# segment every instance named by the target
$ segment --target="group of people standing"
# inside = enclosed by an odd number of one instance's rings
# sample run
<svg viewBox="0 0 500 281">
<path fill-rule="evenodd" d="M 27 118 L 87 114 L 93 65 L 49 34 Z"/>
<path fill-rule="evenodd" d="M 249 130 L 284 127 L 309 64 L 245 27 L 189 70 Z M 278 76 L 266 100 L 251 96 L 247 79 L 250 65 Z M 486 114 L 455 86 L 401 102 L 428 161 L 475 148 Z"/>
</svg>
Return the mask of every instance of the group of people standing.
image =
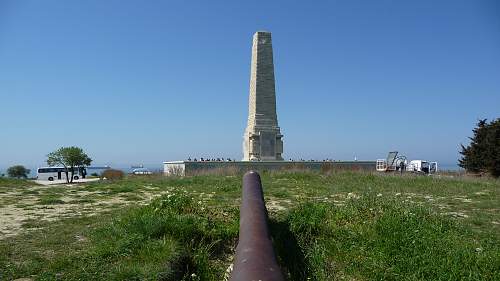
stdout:
<svg viewBox="0 0 500 281">
<path fill-rule="evenodd" d="M 186 160 L 191 161 L 198 162 L 205 162 L 209 161 L 216 162 L 233 162 L 236 160 L 229 158 L 204 158 L 202 157 L 198 160 L 197 158 L 191 159 L 190 157 Z"/>
</svg>

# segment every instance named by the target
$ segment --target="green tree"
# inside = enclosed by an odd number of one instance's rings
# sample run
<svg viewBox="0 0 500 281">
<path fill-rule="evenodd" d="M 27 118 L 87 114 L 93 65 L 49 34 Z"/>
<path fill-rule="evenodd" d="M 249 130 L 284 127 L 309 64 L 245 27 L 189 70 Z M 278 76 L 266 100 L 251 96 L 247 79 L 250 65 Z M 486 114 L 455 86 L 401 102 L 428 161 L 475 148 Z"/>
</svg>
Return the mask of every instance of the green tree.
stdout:
<svg viewBox="0 0 500 281">
<path fill-rule="evenodd" d="M 76 170 L 82 167 L 89 166 L 93 160 L 87 156 L 81 148 L 71 146 L 73 147 L 62 147 L 55 151 L 47 155 L 47 165 L 52 166 L 60 165 L 64 167 L 66 176 L 67 183 L 73 182 L 73 177 Z M 69 172 L 71 175 L 69 178 Z"/>
<path fill-rule="evenodd" d="M 30 170 L 21 165 L 16 165 L 8 168 L 7 173 L 9 177 L 18 178 L 27 178 L 29 173 L 30 173 Z"/>
<path fill-rule="evenodd" d="M 470 172 L 479 173 L 488 173 L 495 177 L 500 177 L 500 118 L 498 118 L 488 123 L 486 119 L 481 120 L 477 123 L 477 127 L 473 129 L 473 137 L 470 137 L 471 143 L 467 146 L 461 145 L 461 151 L 462 157 L 459 161 L 459 166 Z"/>
</svg>

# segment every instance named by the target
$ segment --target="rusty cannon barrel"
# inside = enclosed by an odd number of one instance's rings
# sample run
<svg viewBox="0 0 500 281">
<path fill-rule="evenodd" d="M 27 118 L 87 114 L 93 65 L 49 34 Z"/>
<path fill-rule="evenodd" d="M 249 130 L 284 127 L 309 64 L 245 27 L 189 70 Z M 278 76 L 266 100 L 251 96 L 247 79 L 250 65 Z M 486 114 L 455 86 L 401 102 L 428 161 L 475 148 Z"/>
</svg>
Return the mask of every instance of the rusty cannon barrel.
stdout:
<svg viewBox="0 0 500 281">
<path fill-rule="evenodd" d="M 243 178 L 242 201 L 240 209 L 240 224 L 239 239 L 234 264 L 234 268 L 231 274 L 230 281 L 250 281 L 254 280 L 269 281 L 283 281 L 284 277 L 277 263 L 268 227 L 268 216 L 264 201 L 262 186 L 260 177 L 258 173 L 254 171 L 250 171 L 245 174 Z"/>
</svg>

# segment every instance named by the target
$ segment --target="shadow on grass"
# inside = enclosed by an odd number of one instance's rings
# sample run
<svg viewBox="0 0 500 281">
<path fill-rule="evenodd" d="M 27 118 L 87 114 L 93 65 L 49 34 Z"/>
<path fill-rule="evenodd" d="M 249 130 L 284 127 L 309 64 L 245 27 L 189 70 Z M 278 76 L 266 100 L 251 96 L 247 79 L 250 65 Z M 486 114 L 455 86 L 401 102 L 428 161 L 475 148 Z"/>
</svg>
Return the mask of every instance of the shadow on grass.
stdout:
<svg viewBox="0 0 500 281">
<path fill-rule="evenodd" d="M 289 226 L 286 222 L 270 219 L 269 224 L 270 230 L 279 264 L 281 265 L 283 272 L 289 281 L 299 281 L 306 280 L 309 275 L 309 266 L 304 254 L 300 247 L 294 234 L 290 231 Z"/>
<path fill-rule="evenodd" d="M 164 273 L 159 274 L 158 280 L 163 281 L 185 280 L 185 278 L 189 277 L 191 273 L 195 271 L 196 267 L 192 256 L 189 256 L 186 252 L 178 258 L 171 262 L 166 265 L 168 270 Z"/>
</svg>

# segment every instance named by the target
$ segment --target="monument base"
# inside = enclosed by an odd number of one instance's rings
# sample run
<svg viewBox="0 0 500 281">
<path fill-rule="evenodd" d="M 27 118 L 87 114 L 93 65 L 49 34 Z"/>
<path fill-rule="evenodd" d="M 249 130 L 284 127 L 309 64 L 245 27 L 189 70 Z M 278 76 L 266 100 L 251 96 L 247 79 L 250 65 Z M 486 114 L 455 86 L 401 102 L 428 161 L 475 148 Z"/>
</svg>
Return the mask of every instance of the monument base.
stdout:
<svg viewBox="0 0 500 281">
<path fill-rule="evenodd" d="M 172 161 L 168 162 L 164 162 L 164 175 L 188 176 L 206 174 L 222 174 L 242 173 L 249 170 L 266 171 L 274 170 L 277 171 L 297 171 L 301 170 L 322 171 L 339 170 L 372 171 L 376 171 L 376 161 L 228 161 Z"/>
</svg>

